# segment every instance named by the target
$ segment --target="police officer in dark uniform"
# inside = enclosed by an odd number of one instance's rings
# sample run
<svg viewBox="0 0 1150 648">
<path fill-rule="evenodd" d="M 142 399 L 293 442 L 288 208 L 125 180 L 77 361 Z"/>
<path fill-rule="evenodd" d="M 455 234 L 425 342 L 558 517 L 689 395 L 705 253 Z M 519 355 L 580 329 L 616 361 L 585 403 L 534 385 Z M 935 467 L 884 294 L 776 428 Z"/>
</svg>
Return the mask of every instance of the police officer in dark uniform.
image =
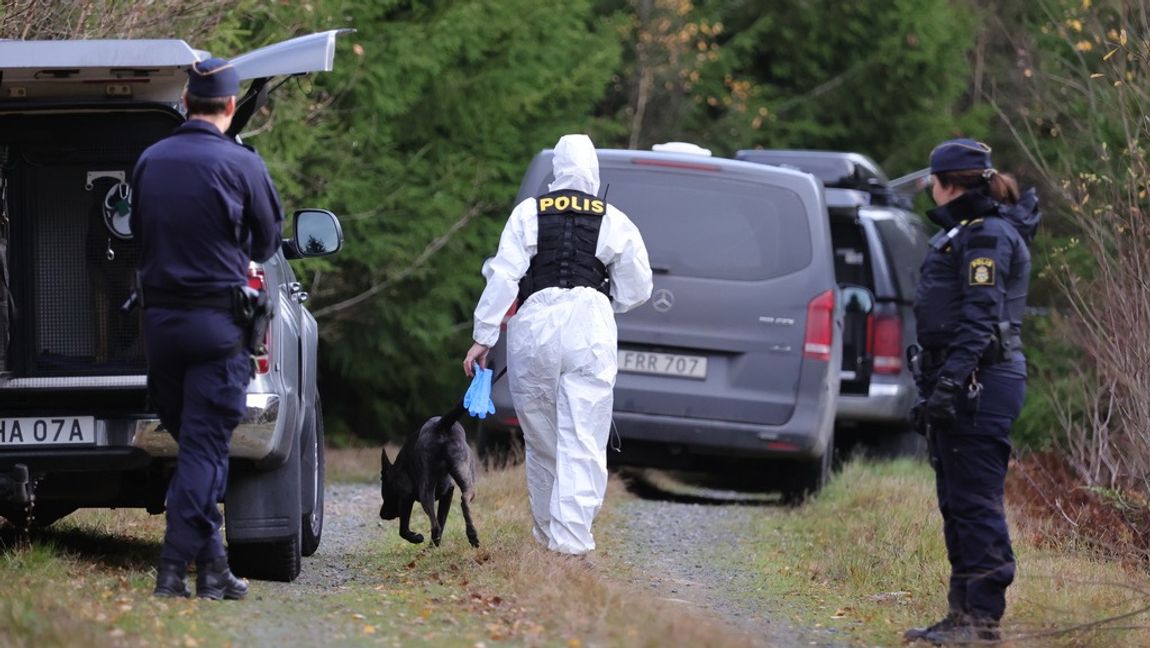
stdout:
<svg viewBox="0 0 1150 648">
<path fill-rule="evenodd" d="M 945 141 L 931 152 L 931 197 L 938 206 L 927 214 L 942 229 L 932 240 L 922 266 L 915 307 L 920 353 L 918 383 L 920 398 L 914 409 L 916 424 L 928 437 L 951 574 L 946 617 L 932 626 L 908 630 L 904 638 L 948 644 L 998 640 L 998 623 L 1005 610 L 1005 593 L 1014 576 L 1015 564 L 1003 507 L 1005 477 L 1011 450 L 1010 431 L 1023 406 L 1027 369 L 1021 346 L 1021 330 L 1031 266 L 1029 247 L 1040 217 L 1033 188 L 1020 196 L 1015 180 L 993 169 L 989 146 L 967 138 Z"/>
<path fill-rule="evenodd" d="M 134 169 L 131 226 L 142 247 L 139 275 L 150 396 L 162 422 L 179 444 L 178 463 L 167 494 L 167 525 L 154 595 L 168 597 L 190 597 L 185 581 L 187 565 L 197 563 L 196 596 L 211 599 L 243 599 L 248 584 L 231 573 L 219 531 L 222 519 L 218 506 L 227 485 L 229 440 L 246 409 L 246 389 L 252 370 L 242 312 L 250 306 L 245 288 L 249 261 L 267 261 L 281 245 L 282 212 L 277 194 L 261 157 L 226 135 L 235 111 L 239 83 L 236 71 L 225 59 L 213 58 L 193 64 L 184 98 L 188 120 L 171 135 L 145 150 Z"/>
</svg>

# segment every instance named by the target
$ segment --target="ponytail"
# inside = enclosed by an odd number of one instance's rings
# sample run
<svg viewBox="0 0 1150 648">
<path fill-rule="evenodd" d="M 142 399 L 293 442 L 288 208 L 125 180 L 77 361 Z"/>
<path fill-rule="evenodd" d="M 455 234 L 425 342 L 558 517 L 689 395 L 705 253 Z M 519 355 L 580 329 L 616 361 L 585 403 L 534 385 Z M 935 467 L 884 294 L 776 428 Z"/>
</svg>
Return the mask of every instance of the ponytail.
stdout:
<svg viewBox="0 0 1150 648">
<path fill-rule="evenodd" d="M 978 189 L 984 187 L 993 199 L 1004 204 L 1012 205 L 1018 202 L 1020 194 L 1017 182 L 1011 175 L 998 172 L 994 168 L 943 172 L 936 174 L 941 185 L 945 187 L 956 186 L 964 190 Z"/>
<path fill-rule="evenodd" d="M 1004 204 L 1013 205 L 1018 202 L 1020 195 L 1019 188 L 1017 182 L 1011 175 L 1000 173 L 996 171 L 987 180 L 991 197 L 997 201 Z"/>
</svg>

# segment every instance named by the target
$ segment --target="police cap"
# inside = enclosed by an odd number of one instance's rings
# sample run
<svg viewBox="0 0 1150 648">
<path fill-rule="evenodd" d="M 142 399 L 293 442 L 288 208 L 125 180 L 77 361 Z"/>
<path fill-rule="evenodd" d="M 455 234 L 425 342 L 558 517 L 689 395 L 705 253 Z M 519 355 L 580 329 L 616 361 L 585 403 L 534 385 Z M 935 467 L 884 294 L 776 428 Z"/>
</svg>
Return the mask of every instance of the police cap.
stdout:
<svg viewBox="0 0 1150 648">
<path fill-rule="evenodd" d="M 930 156 L 930 170 L 932 174 L 936 174 L 945 172 L 992 168 L 991 159 L 991 148 L 986 144 L 970 139 L 963 138 L 945 141 L 934 148 Z"/>
<path fill-rule="evenodd" d="M 189 94 L 204 98 L 227 97 L 237 95 L 239 91 L 239 78 L 234 66 L 226 59 L 216 57 L 193 63 L 188 72 L 189 77 L 187 90 Z"/>
</svg>

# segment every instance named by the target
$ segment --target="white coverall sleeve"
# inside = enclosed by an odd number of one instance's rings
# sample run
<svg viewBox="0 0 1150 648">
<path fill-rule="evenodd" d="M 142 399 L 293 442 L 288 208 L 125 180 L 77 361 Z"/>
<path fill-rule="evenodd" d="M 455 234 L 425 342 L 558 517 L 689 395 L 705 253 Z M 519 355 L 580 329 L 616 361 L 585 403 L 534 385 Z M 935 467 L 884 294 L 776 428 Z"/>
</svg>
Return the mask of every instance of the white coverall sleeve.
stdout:
<svg viewBox="0 0 1150 648">
<path fill-rule="evenodd" d="M 506 224 L 502 233 L 497 253 L 489 265 L 490 273 L 484 290 L 474 312 L 473 341 L 491 348 L 498 340 L 503 317 L 517 298 L 520 280 L 525 275 L 537 248 L 536 199 L 530 198 L 520 203 L 513 211 Z"/>
<path fill-rule="evenodd" d="M 609 205 L 602 225 L 598 245 L 597 257 L 607 266 L 610 279 L 613 309 L 617 313 L 624 313 L 648 301 L 653 288 L 652 275 L 647 251 L 639 230 L 623 212 Z"/>
</svg>

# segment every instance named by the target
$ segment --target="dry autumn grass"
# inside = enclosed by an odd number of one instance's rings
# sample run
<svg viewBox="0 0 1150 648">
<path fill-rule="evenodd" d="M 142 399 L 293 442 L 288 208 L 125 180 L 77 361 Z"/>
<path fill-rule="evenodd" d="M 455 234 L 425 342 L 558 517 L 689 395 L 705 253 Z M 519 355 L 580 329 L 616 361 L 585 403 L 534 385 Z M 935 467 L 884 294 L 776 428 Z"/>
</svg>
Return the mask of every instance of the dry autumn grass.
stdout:
<svg viewBox="0 0 1150 648">
<path fill-rule="evenodd" d="M 180 645 L 184 646 L 295 645 L 478 646 L 492 644 L 586 646 L 739 646 L 746 641 L 712 621 L 685 613 L 682 607 L 641 596 L 611 578 L 608 556 L 589 568 L 582 561 L 563 558 L 540 549 L 529 537 L 529 520 L 521 467 L 483 474 L 475 516 L 484 546 L 475 551 L 467 545 L 458 511 L 454 511 L 439 549 L 411 545 L 399 539 L 394 522 L 380 525 L 372 507 L 378 501 L 355 486 L 366 501 L 350 513 L 360 536 L 354 552 L 323 560 L 324 546 L 316 557 L 305 560 L 304 569 L 341 569 L 337 582 L 317 585 L 253 583 L 253 596 L 241 603 L 156 600 L 149 596 L 163 520 L 137 511 L 82 511 L 35 537 L 30 547 L 6 547 L 0 555 L 0 646 Z M 328 467 L 332 480 L 373 487 L 377 483 L 378 448 L 329 451 Z M 614 481 L 601 522 L 605 530 L 612 524 L 611 500 L 629 496 Z M 412 526 L 421 530 L 427 523 L 418 512 Z"/>
<path fill-rule="evenodd" d="M 358 499 L 331 506 L 355 537 L 322 547 L 319 555 L 305 561 L 305 577 L 295 584 L 255 583 L 249 601 L 223 604 L 194 601 L 157 601 L 149 596 L 163 520 L 137 511 L 86 511 L 71 517 L 27 546 L 0 551 L 0 646 L 238 646 L 242 645 L 523 646 L 744 646 L 747 639 L 717 620 L 632 588 L 609 550 L 597 557 L 593 567 L 543 551 L 531 541 L 521 467 L 483 474 L 475 516 L 484 546 L 475 551 L 467 545 L 458 511 L 453 513 L 441 548 L 413 546 L 399 539 L 394 522 L 380 525 L 374 513 L 378 448 L 331 451 L 328 473 Z M 764 513 L 757 533 L 747 538 L 736 568 L 755 570 L 762 578 L 761 603 L 798 627 L 838 629 L 833 635 L 850 645 L 896 645 L 903 628 L 937 616 L 943 608 L 946 567 L 928 467 L 910 462 L 849 464 L 819 499 L 796 511 Z M 1011 514 L 1020 567 L 1004 628 L 1018 646 L 1150 646 L 1144 614 L 1087 628 L 1079 626 L 1138 611 L 1147 605 L 1150 580 L 1138 567 L 1100 558 L 1095 549 L 1068 541 L 1053 546 L 1046 522 Z M 598 533 L 609 534 L 622 523 L 612 504 L 631 496 L 613 479 Z M 427 522 L 417 515 L 413 524 L 421 530 Z"/>
<path fill-rule="evenodd" d="M 902 461 L 890 463 L 850 463 L 817 500 L 781 519 L 764 520 L 756 546 L 755 567 L 776 584 L 775 592 L 788 606 L 796 621 L 807 625 L 838 628 L 862 644 L 896 645 L 903 629 L 938 619 L 946 610 L 945 592 L 948 572 L 930 470 L 925 464 Z M 1053 541 L 1047 519 L 1022 516 L 1013 505 L 1008 512 L 1019 567 L 1015 582 L 1009 591 L 1004 631 L 1014 645 L 1113 647 L 1150 645 L 1150 578 L 1141 567 L 1100 556 L 1095 547 L 1068 539 Z"/>
</svg>

